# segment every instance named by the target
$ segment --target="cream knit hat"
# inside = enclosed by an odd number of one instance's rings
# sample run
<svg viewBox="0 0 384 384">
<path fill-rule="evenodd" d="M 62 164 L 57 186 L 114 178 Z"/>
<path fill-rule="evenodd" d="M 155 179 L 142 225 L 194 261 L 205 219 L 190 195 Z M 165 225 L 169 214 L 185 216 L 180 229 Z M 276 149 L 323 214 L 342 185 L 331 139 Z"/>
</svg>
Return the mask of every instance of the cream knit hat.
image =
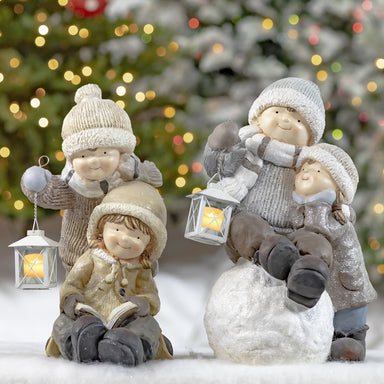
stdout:
<svg viewBox="0 0 384 384">
<path fill-rule="evenodd" d="M 324 105 L 317 85 L 310 81 L 299 78 L 290 77 L 276 81 L 264 89 L 252 105 L 249 111 L 249 124 L 255 123 L 258 116 L 266 109 L 273 106 L 284 107 L 291 107 L 298 111 L 309 123 L 312 134 L 312 141 L 310 145 L 318 142 L 322 136 L 325 126 L 325 114 Z"/>
<path fill-rule="evenodd" d="M 321 143 L 310 147 L 304 147 L 299 156 L 296 166 L 298 170 L 304 162 L 309 159 L 312 159 L 322 164 L 328 171 L 340 189 L 345 199 L 345 204 L 351 204 L 357 188 L 359 177 L 357 170 L 350 156 L 342 149 L 334 145 L 323 143 Z"/>
<path fill-rule="evenodd" d="M 123 152 L 132 153 L 136 144 L 136 139 L 132 131 L 130 119 L 127 113 L 113 101 L 108 99 L 102 99 L 101 89 L 95 84 L 88 84 L 79 88 L 75 95 L 75 99 L 76 105 L 69 112 L 64 119 L 62 127 L 62 139 L 63 137 L 62 150 L 68 160 L 75 153 L 87 149 L 92 149 L 100 147 L 114 147 L 118 148 Z"/>
<path fill-rule="evenodd" d="M 87 234 L 87 239 L 89 243 L 97 238 L 97 226 L 100 219 L 105 215 L 114 214 L 128 215 L 137 218 L 147 225 L 153 232 L 156 238 L 154 248 L 150 257 L 151 263 L 159 258 L 166 244 L 167 237 L 166 224 L 167 214 L 165 205 L 162 198 L 155 188 L 146 183 L 139 181 L 132 181 L 110 191 L 104 198 L 101 204 L 95 207 L 90 217 Z"/>
</svg>

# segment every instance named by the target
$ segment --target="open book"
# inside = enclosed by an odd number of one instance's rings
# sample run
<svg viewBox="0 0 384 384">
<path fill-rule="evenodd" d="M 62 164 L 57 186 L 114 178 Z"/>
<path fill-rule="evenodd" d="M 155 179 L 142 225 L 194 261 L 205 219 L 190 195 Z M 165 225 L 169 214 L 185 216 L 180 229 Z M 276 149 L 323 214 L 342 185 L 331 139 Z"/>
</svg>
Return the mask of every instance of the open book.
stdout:
<svg viewBox="0 0 384 384">
<path fill-rule="evenodd" d="M 112 310 L 109 315 L 107 319 L 103 318 L 100 313 L 99 313 L 92 307 L 86 304 L 82 303 L 77 303 L 75 309 L 75 313 L 79 315 L 92 314 L 100 319 L 103 323 L 106 328 L 109 329 L 118 327 L 121 323 L 137 311 L 137 305 L 129 301 L 125 302 Z"/>
</svg>

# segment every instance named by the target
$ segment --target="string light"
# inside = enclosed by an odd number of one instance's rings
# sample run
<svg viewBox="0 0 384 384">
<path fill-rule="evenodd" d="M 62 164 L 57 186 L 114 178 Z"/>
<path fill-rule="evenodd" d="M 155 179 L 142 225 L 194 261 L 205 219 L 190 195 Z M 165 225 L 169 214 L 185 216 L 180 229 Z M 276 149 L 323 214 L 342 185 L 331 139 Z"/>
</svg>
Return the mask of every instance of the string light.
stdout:
<svg viewBox="0 0 384 384">
<path fill-rule="evenodd" d="M 81 28 L 79 31 L 79 36 L 84 39 L 89 37 L 90 33 L 88 29 L 84 28 Z"/>
<path fill-rule="evenodd" d="M 383 213 L 384 211 L 384 205 L 380 203 L 378 203 L 374 205 L 373 209 L 375 214 L 379 214 L 378 215 Z"/>
<path fill-rule="evenodd" d="M 49 29 L 46 25 L 43 25 L 39 26 L 38 30 L 41 35 L 47 35 L 49 31 Z"/>
<path fill-rule="evenodd" d="M 170 44 L 169 42 L 168 49 L 171 51 L 176 52 L 179 48 L 178 44 L 175 42 L 171 42 Z"/>
<path fill-rule="evenodd" d="M 376 58 L 375 64 L 378 69 L 384 69 L 384 59 L 382 58 L 378 58 L 377 60 Z"/>
<path fill-rule="evenodd" d="M 181 188 L 185 186 L 186 185 L 186 181 L 184 177 L 178 177 L 177 179 L 176 177 L 175 183 L 178 188 Z"/>
<path fill-rule="evenodd" d="M 56 160 L 60 161 L 60 162 L 65 160 L 65 156 L 63 152 L 60 150 L 59 150 L 55 152 L 55 156 Z"/>
<path fill-rule="evenodd" d="M 40 12 L 36 14 L 36 20 L 40 23 L 44 23 L 47 19 L 47 14 L 43 12 Z"/>
<path fill-rule="evenodd" d="M 141 102 L 143 102 L 145 100 L 145 96 L 144 92 L 139 91 L 139 92 L 136 93 L 135 97 L 136 101 Z"/>
<path fill-rule="evenodd" d="M 201 191 L 201 188 L 197 187 L 195 187 L 194 189 L 193 187 L 192 194 L 197 193 Z"/>
<path fill-rule="evenodd" d="M 352 27 L 353 31 L 354 32 L 358 34 L 362 32 L 364 28 L 362 23 L 358 22 L 355 22 Z"/>
<path fill-rule="evenodd" d="M 223 45 L 220 43 L 215 43 L 214 45 L 213 43 L 212 49 L 213 53 L 217 55 L 221 54 L 223 51 Z"/>
<path fill-rule="evenodd" d="M 79 32 L 79 28 L 75 25 L 72 25 L 68 27 L 68 33 L 73 36 L 74 36 Z"/>
<path fill-rule="evenodd" d="M 351 104 L 355 107 L 357 107 L 361 105 L 362 103 L 362 99 L 359 97 L 354 97 L 351 102 Z"/>
<path fill-rule="evenodd" d="M 81 77 L 78 75 L 74 75 L 71 81 L 73 83 L 71 84 L 78 85 L 81 83 Z"/>
<path fill-rule="evenodd" d="M 176 112 L 175 108 L 174 108 L 170 106 L 169 106 L 165 108 L 163 113 L 166 118 L 173 118 L 175 116 Z"/>
<path fill-rule="evenodd" d="M 189 143 L 191 143 L 194 139 L 194 137 L 192 133 L 188 132 L 184 134 L 183 137 L 184 142 L 188 144 Z"/>
<path fill-rule="evenodd" d="M 133 81 L 133 77 L 132 73 L 128 72 L 127 72 L 123 74 L 122 78 L 125 83 L 131 83 Z"/>
<path fill-rule="evenodd" d="M 3 82 L 5 77 L 4 76 L 1 72 L 0 74 L 0 83 Z"/>
<path fill-rule="evenodd" d="M 203 167 L 201 163 L 199 162 L 194 162 L 191 167 L 191 168 L 194 173 L 200 173 L 202 171 Z"/>
<path fill-rule="evenodd" d="M 291 14 L 293 15 L 290 15 L 289 19 L 289 23 L 292 25 L 297 25 L 299 21 L 299 16 L 295 14 Z"/>
<path fill-rule="evenodd" d="M 332 72 L 337 73 L 341 71 L 342 69 L 342 65 L 338 62 L 334 62 L 331 64 L 331 68 Z"/>
<path fill-rule="evenodd" d="M 71 71 L 66 71 L 64 74 L 64 79 L 68 81 L 72 81 L 73 77 L 74 77 L 74 73 Z"/>
<path fill-rule="evenodd" d="M 155 91 L 151 90 L 148 90 L 145 94 L 146 98 L 149 100 L 153 100 L 156 96 L 156 95 Z"/>
<path fill-rule="evenodd" d="M 39 36 L 35 38 L 35 44 L 37 47 L 41 47 L 45 45 L 46 41 L 44 37 L 40 36 Z"/>
<path fill-rule="evenodd" d="M 68 0 L 58 0 L 58 4 L 61 6 L 67 6 L 68 2 Z"/>
<path fill-rule="evenodd" d="M 82 74 L 87 77 L 91 76 L 93 71 L 92 72 L 92 68 L 88 66 L 84 66 L 82 69 Z"/>
<path fill-rule="evenodd" d="M 113 80 L 116 76 L 116 71 L 112 69 L 111 69 L 106 72 L 106 76 L 109 80 Z"/>
<path fill-rule="evenodd" d="M 122 86 L 118 86 L 116 89 L 116 91 L 115 91 L 118 96 L 120 96 L 120 97 L 125 95 L 126 93 L 126 89 L 125 87 L 121 85 Z"/>
<path fill-rule="evenodd" d="M 2 158 L 6 158 L 10 156 L 10 152 L 11 153 L 9 148 L 7 147 L 4 147 L 0 148 L 0 155 Z"/>
<path fill-rule="evenodd" d="M 154 28 L 153 25 L 149 24 L 146 24 L 143 28 L 144 33 L 148 34 L 152 34 L 154 32 Z"/>
<path fill-rule="evenodd" d="M 325 81 L 328 77 L 328 75 L 326 71 L 322 70 L 321 70 L 317 72 L 317 79 L 320 81 Z"/>
<path fill-rule="evenodd" d="M 135 23 L 133 23 L 129 25 L 129 30 L 131 33 L 135 33 L 137 32 L 139 28 L 138 27 Z"/>
<path fill-rule="evenodd" d="M 183 139 L 182 136 L 178 135 L 176 135 L 175 137 L 174 135 L 173 141 L 172 139 L 174 145 L 178 146 L 182 144 L 183 143 Z"/>
<path fill-rule="evenodd" d="M 18 111 L 19 113 L 20 108 L 19 104 L 15 102 L 11 103 L 9 108 L 11 113 L 16 114 Z"/>
<path fill-rule="evenodd" d="M 49 122 L 47 118 L 43 117 L 41 118 L 40 118 L 38 123 L 41 128 L 46 128 L 49 124 Z"/>
<path fill-rule="evenodd" d="M 187 174 L 189 170 L 188 166 L 185 164 L 181 164 L 178 168 L 178 173 L 183 176 Z"/>
<path fill-rule="evenodd" d="M 49 69 L 54 70 L 56 70 L 59 66 L 59 62 L 55 59 L 51 59 L 48 61 L 48 65 Z"/>
<path fill-rule="evenodd" d="M 192 29 L 196 29 L 198 28 L 200 23 L 198 19 L 196 18 L 190 18 L 188 22 L 188 26 Z"/>
<path fill-rule="evenodd" d="M 343 131 L 339 129 L 335 129 L 332 131 L 332 135 L 333 139 L 337 141 L 342 139 L 343 135 Z"/>
<path fill-rule="evenodd" d="M 166 49 L 163 47 L 158 47 L 156 51 L 156 54 L 160 57 L 162 57 L 166 55 Z"/>
<path fill-rule="evenodd" d="M 9 62 L 10 67 L 14 68 L 18 68 L 20 66 L 21 62 L 19 58 L 13 57 L 15 58 L 11 58 Z"/>
<path fill-rule="evenodd" d="M 124 109 L 126 105 L 124 101 L 122 100 L 117 100 L 116 103 L 120 108 Z"/>
<path fill-rule="evenodd" d="M 316 66 L 320 65 L 322 62 L 322 57 L 320 55 L 316 54 L 312 56 L 311 59 L 312 64 Z"/>
<path fill-rule="evenodd" d="M 23 201 L 20 200 L 16 200 L 14 203 L 14 208 L 17 210 L 22 210 L 24 208 L 24 204 Z"/>
<path fill-rule="evenodd" d="M 371 82 L 368 82 L 367 86 L 367 90 L 370 92 L 375 92 L 377 89 L 377 83 L 373 81 L 369 81 Z"/>
<path fill-rule="evenodd" d="M 262 27 L 267 30 L 268 30 L 272 29 L 274 24 L 272 19 L 268 18 L 265 18 L 262 23 Z"/>
<path fill-rule="evenodd" d="M 34 108 L 38 108 L 40 105 L 40 100 L 37 98 L 32 98 L 30 101 L 30 105 Z"/>
</svg>

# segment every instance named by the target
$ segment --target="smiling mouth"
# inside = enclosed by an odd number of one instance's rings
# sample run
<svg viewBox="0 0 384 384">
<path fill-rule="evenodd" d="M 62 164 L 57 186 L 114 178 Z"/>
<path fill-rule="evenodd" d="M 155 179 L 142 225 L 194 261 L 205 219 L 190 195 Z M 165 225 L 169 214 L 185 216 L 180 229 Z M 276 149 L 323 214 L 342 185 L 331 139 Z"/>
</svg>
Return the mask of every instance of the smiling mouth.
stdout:
<svg viewBox="0 0 384 384">
<path fill-rule="evenodd" d="M 118 245 L 122 248 L 128 250 L 132 248 L 130 247 L 125 247 L 119 244 Z"/>
<path fill-rule="evenodd" d="M 285 128 L 279 125 L 278 126 L 279 128 L 283 130 L 287 131 L 291 130 L 291 127 Z"/>
</svg>

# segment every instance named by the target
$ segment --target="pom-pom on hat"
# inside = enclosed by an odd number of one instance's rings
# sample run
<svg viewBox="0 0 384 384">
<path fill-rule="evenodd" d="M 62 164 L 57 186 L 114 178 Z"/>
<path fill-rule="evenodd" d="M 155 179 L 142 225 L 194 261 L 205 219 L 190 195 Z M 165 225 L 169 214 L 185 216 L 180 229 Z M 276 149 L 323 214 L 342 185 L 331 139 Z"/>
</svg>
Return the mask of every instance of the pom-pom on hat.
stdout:
<svg viewBox="0 0 384 384">
<path fill-rule="evenodd" d="M 312 135 L 312 140 L 309 144 L 311 145 L 318 142 L 321 138 L 325 127 L 325 114 L 324 105 L 317 85 L 310 81 L 299 78 L 290 77 L 276 81 L 264 89 L 259 96 L 253 103 L 249 111 L 249 124 L 255 123 L 258 116 L 266 109 L 273 106 L 284 107 L 290 107 L 298 111 L 309 123 Z"/>
<path fill-rule="evenodd" d="M 337 146 L 325 143 L 321 143 L 310 147 L 304 147 L 299 156 L 296 166 L 298 170 L 306 160 L 311 159 L 320 163 L 326 168 L 340 189 L 345 199 L 345 204 L 351 204 L 357 189 L 359 178 L 357 170 L 350 156 L 343 150 Z"/>
<path fill-rule="evenodd" d="M 90 217 L 87 234 L 87 239 L 89 243 L 97 239 L 98 232 L 97 228 L 99 220 L 105 215 L 114 214 L 132 216 L 140 220 L 148 226 L 154 234 L 155 238 L 155 245 L 150 257 L 151 263 L 159 258 L 166 244 L 167 237 L 166 226 L 167 213 L 165 205 L 162 198 L 156 189 L 148 184 L 140 181 L 132 181 L 110 191 L 104 198 L 101 204 L 95 207 Z"/>
<path fill-rule="evenodd" d="M 62 139 L 63 137 L 62 150 L 68 160 L 73 154 L 82 150 L 93 149 L 100 147 L 115 147 L 126 153 L 132 153 L 136 144 L 136 139 L 133 133 L 129 116 L 126 112 L 113 101 L 108 99 L 102 99 L 102 93 L 100 88 L 95 84 L 88 84 L 79 88 L 75 95 L 75 100 L 76 104 L 69 112 L 64 119 L 62 127 Z"/>
</svg>

